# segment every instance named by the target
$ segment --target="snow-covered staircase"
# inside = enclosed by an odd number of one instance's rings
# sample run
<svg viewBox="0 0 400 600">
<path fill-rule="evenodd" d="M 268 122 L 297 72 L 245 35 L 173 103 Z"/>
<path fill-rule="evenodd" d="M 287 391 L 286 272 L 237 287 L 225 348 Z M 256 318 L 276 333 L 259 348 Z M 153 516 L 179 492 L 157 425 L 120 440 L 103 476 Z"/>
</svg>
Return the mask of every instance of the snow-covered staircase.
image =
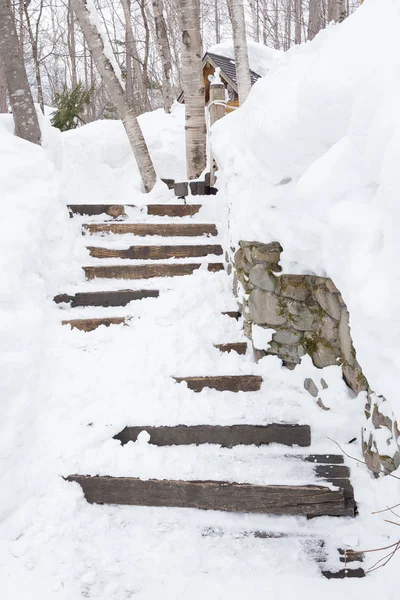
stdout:
<svg viewBox="0 0 400 600">
<path fill-rule="evenodd" d="M 173 479 L 167 471 L 145 479 L 132 464 L 132 476 L 72 474 L 65 479 L 79 483 L 89 503 L 157 507 L 175 507 L 252 514 L 317 517 L 356 517 L 356 508 L 349 470 L 341 455 L 313 453 L 310 425 L 296 422 L 288 422 L 265 424 L 193 424 L 161 425 L 157 424 L 139 425 L 129 423 L 113 438 L 123 445 L 138 441 L 143 432 L 147 432 L 149 445 L 159 448 L 160 464 L 174 464 L 174 474 L 182 461 L 182 479 Z M 162 289 L 158 289 L 160 278 L 190 275 L 200 269 L 209 271 L 209 276 L 224 269 L 223 262 L 209 262 L 210 258 L 223 255 L 222 244 L 203 244 L 204 236 L 216 237 L 219 233 L 215 224 L 198 221 L 179 223 L 176 219 L 197 217 L 202 205 L 148 205 L 147 216 L 170 218 L 172 222 L 129 222 L 126 217 L 127 205 L 69 205 L 70 216 L 104 217 L 102 221 L 83 223 L 82 230 L 85 240 L 90 236 L 97 240 L 87 246 L 90 258 L 96 262 L 83 267 L 87 280 L 96 283 L 96 288 L 72 294 L 58 294 L 54 302 L 71 309 L 125 307 L 135 300 L 157 299 L 162 302 Z M 291 537 L 303 543 L 305 553 L 321 564 L 323 573 L 329 577 L 362 576 L 361 556 L 356 556 L 356 568 L 350 571 L 346 563 L 351 560 L 334 541 L 296 532 L 267 531 L 242 531 L 240 535 L 258 540 L 286 540 Z M 244 399 L 251 393 L 256 401 L 263 402 L 263 387 L 268 388 L 268 383 L 259 375 L 239 372 L 216 375 L 179 376 L 175 373 L 170 374 L 176 385 L 185 386 L 190 392 L 193 403 L 201 402 L 202 391 L 214 390 L 216 403 L 220 394 L 230 392 Z M 102 325 L 109 326 L 129 323 L 129 316 L 92 314 L 88 316 L 62 320 L 63 325 L 86 332 L 93 331 Z M 176 453 L 182 447 L 195 456 L 212 448 L 217 449 L 205 478 L 200 478 L 201 468 L 190 479 L 185 472 L 184 456 Z M 261 454 L 259 458 L 268 469 L 271 484 L 258 484 L 247 473 L 251 471 L 258 448 Z M 247 342 L 243 339 L 233 342 L 221 341 L 213 346 L 222 353 L 235 351 L 239 356 L 247 353 Z M 118 279 L 131 280 L 147 280 L 144 289 L 115 289 Z M 204 531 L 205 536 L 234 535 L 228 531 L 211 528 Z M 332 552 L 337 553 L 336 568 L 324 569 L 328 557 L 332 560 Z M 250 452 L 235 462 L 235 448 L 247 448 Z M 193 238 L 195 243 L 171 243 L 170 238 Z M 237 311 L 228 310 L 222 313 L 237 320 L 240 316 Z M 146 245 L 142 239 L 155 236 L 161 241 Z M 134 236 L 135 244 L 126 246 L 124 236 Z M 226 470 L 226 481 L 214 476 Z M 153 277 L 157 279 L 157 290 L 149 284 Z M 195 263 L 184 262 L 192 258 L 204 259 Z M 262 453 L 272 444 L 273 452 Z M 168 286 L 173 286 L 173 279 L 166 279 Z M 193 306 L 193 311 L 201 311 L 201 306 Z M 158 262 L 174 259 L 179 262 Z M 240 474 L 236 481 L 232 473 Z M 294 453 L 293 445 L 300 449 Z"/>
</svg>

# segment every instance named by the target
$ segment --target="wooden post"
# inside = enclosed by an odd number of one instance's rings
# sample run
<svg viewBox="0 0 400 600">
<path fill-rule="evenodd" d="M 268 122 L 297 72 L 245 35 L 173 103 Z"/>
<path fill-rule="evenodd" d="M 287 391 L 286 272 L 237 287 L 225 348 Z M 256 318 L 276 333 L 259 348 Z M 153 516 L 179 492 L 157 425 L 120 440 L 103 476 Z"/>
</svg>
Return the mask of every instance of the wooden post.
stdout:
<svg viewBox="0 0 400 600">
<path fill-rule="evenodd" d="M 219 73 L 216 72 L 215 77 L 210 86 L 210 103 L 209 107 L 210 119 L 210 130 L 214 123 L 225 116 L 226 108 L 224 104 L 225 100 L 225 87 L 219 77 Z M 215 177 L 215 173 L 218 169 L 210 147 L 210 187 L 214 187 L 216 179 Z"/>
</svg>

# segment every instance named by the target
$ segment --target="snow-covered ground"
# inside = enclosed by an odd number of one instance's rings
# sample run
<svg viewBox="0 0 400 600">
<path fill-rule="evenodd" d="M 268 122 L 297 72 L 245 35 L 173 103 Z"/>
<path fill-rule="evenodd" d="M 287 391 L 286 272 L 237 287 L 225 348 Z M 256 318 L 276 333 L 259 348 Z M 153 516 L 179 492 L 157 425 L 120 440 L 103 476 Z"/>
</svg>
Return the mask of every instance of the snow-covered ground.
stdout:
<svg viewBox="0 0 400 600">
<path fill-rule="evenodd" d="M 356 519 L 277 517 L 172 509 L 87 505 L 78 484 L 64 482 L 63 476 L 80 473 L 192 479 L 207 478 L 264 483 L 313 483 L 309 465 L 282 458 L 282 454 L 333 453 L 339 451 L 330 438 L 358 457 L 357 445 L 347 443 L 359 434 L 363 416 L 363 397 L 351 398 L 336 366 L 318 372 L 307 359 L 293 372 L 283 369 L 276 358 L 268 357 L 255 364 L 250 355 L 220 354 L 212 344 L 244 340 L 239 323 L 220 312 L 237 308 L 226 272 L 211 274 L 203 268 L 189 277 L 141 282 L 84 281 L 81 265 L 97 262 L 89 257 L 79 228 L 84 219 L 69 219 L 66 203 L 127 202 L 141 206 L 147 202 L 173 202 L 173 195 L 159 184 L 151 196 L 142 195 L 135 165 L 119 122 L 96 123 L 62 135 L 43 122 L 45 144 L 41 150 L 13 137 L 9 115 L 0 119 L 1 260 L 0 333 L 3 342 L 0 351 L 1 418 L 0 425 L 0 589 L 7 600 L 73 600 L 84 597 L 102 600 L 151 599 L 216 600 L 271 597 L 275 600 L 363 597 L 368 600 L 397 598 L 397 561 L 365 580 L 329 581 L 322 579 L 317 563 L 305 553 L 303 536 L 329 539 L 330 548 L 349 545 L 364 550 L 395 542 L 397 528 L 383 521 L 387 515 L 370 513 L 397 502 L 398 486 L 395 480 L 373 481 L 364 467 L 348 459 L 361 516 Z M 272 447 L 221 449 L 214 446 L 163 449 L 148 445 L 145 435 L 123 447 L 112 437 L 127 425 L 268 423 L 273 422 L 310 423 L 314 438 L 310 449 Z M 160 112 L 142 117 L 142 124 L 160 176 L 180 178 L 183 174 L 183 112 L 178 106 L 170 118 Z M 158 287 L 161 297 L 133 302 L 125 309 L 61 308 L 51 301 L 56 292 L 104 289 Z M 235 394 L 208 390 L 196 395 L 173 379 L 174 375 L 261 374 L 265 380 L 259 393 Z M 220 237 L 207 239 L 207 243 L 226 243 L 227 208 L 222 197 L 200 199 L 205 208 L 189 220 L 217 222 Z M 64 318 L 130 315 L 129 326 L 102 327 L 88 334 L 60 326 Z M 304 377 L 324 378 L 329 386 L 321 395 L 330 412 L 322 411 L 303 387 Z M 295 536 L 281 539 L 258 539 L 242 534 L 253 531 L 281 531 Z M 110 237 L 106 242 L 123 247 L 139 240 L 126 235 L 123 241 Z M 234 232 L 240 229 L 238 204 L 232 206 Z M 128 218 L 144 220 L 144 213 L 132 208 Z M 264 197 L 270 188 L 263 177 Z M 249 196 L 242 196 L 252 214 Z M 255 161 L 258 176 L 262 176 L 262 167 Z M 373 564 L 374 558 L 367 554 L 366 565 Z M 105 238 L 97 238 L 95 243 L 105 245 Z M 237 177 L 238 190 L 244 180 Z"/>
</svg>

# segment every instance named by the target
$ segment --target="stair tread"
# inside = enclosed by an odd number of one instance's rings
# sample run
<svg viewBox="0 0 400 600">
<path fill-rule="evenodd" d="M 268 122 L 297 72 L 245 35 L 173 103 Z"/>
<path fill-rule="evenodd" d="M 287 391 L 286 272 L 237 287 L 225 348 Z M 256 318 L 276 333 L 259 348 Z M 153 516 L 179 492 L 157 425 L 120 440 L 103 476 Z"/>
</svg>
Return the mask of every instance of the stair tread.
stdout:
<svg viewBox="0 0 400 600">
<path fill-rule="evenodd" d="M 217 376 L 173 377 L 178 383 L 185 382 L 192 391 L 199 392 L 206 388 L 210 388 L 222 391 L 232 391 L 236 392 L 241 391 L 258 391 L 261 387 L 263 380 L 261 376 L 255 375 L 221 375 Z"/>
<path fill-rule="evenodd" d="M 118 306 L 125 306 L 134 300 L 139 300 L 149 298 L 159 298 L 159 290 L 111 290 L 108 291 L 79 292 L 73 295 L 65 294 L 60 294 L 54 297 L 54 301 L 59 304 L 64 303 L 69 303 L 71 307 L 86 306 L 101 306 L 105 307 Z"/>
<path fill-rule="evenodd" d="M 159 260 L 171 258 L 190 258 L 205 257 L 209 255 L 215 255 L 220 256 L 224 253 L 221 245 L 183 245 L 179 245 L 165 245 L 133 246 L 123 249 L 116 249 L 101 247 L 89 246 L 88 249 L 91 256 L 95 258 L 115 258 L 137 260 Z"/>
<path fill-rule="evenodd" d="M 156 479 L 143 480 L 138 478 L 82 475 L 70 475 L 66 481 L 80 483 L 87 501 L 91 503 L 132 505 L 140 506 L 195 508 L 203 510 L 220 510 L 224 511 L 284 515 L 296 515 L 319 516 L 325 515 L 340 516 L 351 515 L 351 510 L 346 508 L 342 490 L 331 490 L 325 486 L 313 485 L 289 486 L 281 485 L 258 485 L 217 481 L 191 481 Z"/>
<path fill-rule="evenodd" d="M 124 214 L 126 208 L 143 208 L 139 206 L 131 204 L 69 204 L 68 209 L 72 218 L 73 215 L 94 216 L 105 214 L 114 218 L 118 218 Z M 201 204 L 149 204 L 145 206 L 148 215 L 159 216 L 181 217 L 190 216 L 197 214 L 202 206 Z"/>
<path fill-rule="evenodd" d="M 131 279 L 145 279 L 159 277 L 168 277 L 189 275 L 202 267 L 202 263 L 183 263 L 179 264 L 169 263 L 148 263 L 141 265 L 100 265 L 83 267 L 87 279 L 102 278 Z M 216 272 L 224 270 L 224 263 L 206 263 L 208 272 Z"/>
<path fill-rule="evenodd" d="M 216 236 L 218 232 L 215 224 L 190 223 L 134 223 L 117 222 L 113 223 L 88 223 L 82 225 L 83 233 L 88 232 L 89 234 L 106 233 L 121 235 L 126 234 L 131 234 L 139 236 L 160 236 L 183 237 L 202 236 L 206 235 Z"/>
<path fill-rule="evenodd" d="M 248 344 L 246 343 L 248 342 L 230 342 L 232 343 L 219 344 L 215 344 L 215 348 L 219 350 L 224 353 L 233 351 L 240 355 L 242 355 L 246 354 Z"/>
<path fill-rule="evenodd" d="M 158 446 L 215 444 L 229 448 L 238 445 L 253 445 L 257 446 L 265 444 L 280 443 L 286 445 L 308 446 L 310 442 L 310 430 L 309 425 L 287 424 L 249 425 L 240 424 L 236 425 L 187 425 L 165 426 L 128 426 L 114 437 L 123 444 L 136 440 L 141 431 L 146 431 L 150 436 L 150 443 Z"/>
<path fill-rule="evenodd" d="M 104 326 L 108 327 L 112 325 L 126 324 L 126 317 L 103 317 L 101 318 L 87 318 L 79 319 L 63 320 L 61 325 L 70 325 L 72 329 L 76 329 L 87 332 L 91 332 L 101 326 Z"/>
</svg>

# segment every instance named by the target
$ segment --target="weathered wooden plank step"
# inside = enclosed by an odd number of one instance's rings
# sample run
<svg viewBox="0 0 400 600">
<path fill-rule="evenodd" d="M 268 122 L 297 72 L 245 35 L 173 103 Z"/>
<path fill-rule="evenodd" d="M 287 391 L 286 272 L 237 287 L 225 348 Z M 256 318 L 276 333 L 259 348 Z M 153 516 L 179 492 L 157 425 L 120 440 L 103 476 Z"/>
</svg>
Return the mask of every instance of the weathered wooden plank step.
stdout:
<svg viewBox="0 0 400 600">
<path fill-rule="evenodd" d="M 223 316 L 227 316 L 236 320 L 237 320 L 241 317 L 241 313 L 238 311 L 225 311 L 221 313 Z"/>
<path fill-rule="evenodd" d="M 167 263 L 163 264 L 157 263 L 152 264 L 147 263 L 138 265 L 123 265 L 91 266 L 83 267 L 87 279 L 91 280 L 96 278 L 117 279 L 145 279 L 161 277 L 170 277 L 183 276 L 192 274 L 202 266 L 200 263 L 196 264 L 192 263 L 172 264 Z M 224 270 L 224 263 L 209 263 L 206 268 L 210 272 L 216 272 Z"/>
<path fill-rule="evenodd" d="M 159 298 L 159 290 L 119 290 L 117 291 L 83 292 L 78 293 L 74 295 L 64 294 L 57 295 L 53 300 L 57 303 L 69 303 L 73 308 L 86 306 L 107 307 L 127 306 L 131 301 L 149 298 Z"/>
<path fill-rule="evenodd" d="M 306 447 L 310 446 L 311 440 L 310 429 L 309 425 L 272 424 L 262 426 L 258 425 L 233 425 L 229 426 L 201 425 L 188 426 L 184 425 L 170 426 L 141 426 L 127 427 L 115 436 L 123 445 L 131 441 L 135 441 L 142 431 L 146 431 L 150 436 L 150 444 L 158 446 L 216 444 L 226 448 L 231 448 L 238 445 L 252 445 L 259 446 L 274 443 L 290 446 L 295 445 Z"/>
<path fill-rule="evenodd" d="M 113 318 L 99 318 L 85 319 L 63 320 L 61 325 L 69 325 L 72 329 L 76 329 L 87 332 L 91 332 L 101 326 L 110 327 L 108 326 L 115 325 L 124 324 L 126 321 L 124 317 L 115 317 Z"/>
<path fill-rule="evenodd" d="M 112 249 L 92 246 L 88 247 L 91 256 L 95 258 L 112 258 L 142 260 L 160 260 L 172 258 L 192 258 L 205 257 L 209 255 L 215 255 L 220 256 L 224 253 L 221 245 L 164 245 L 162 246 L 132 246 L 126 249 Z"/>
<path fill-rule="evenodd" d="M 334 478 L 338 478 L 342 479 L 346 478 L 350 478 L 350 470 L 348 466 L 337 464 L 324 464 L 315 466 L 315 471 L 318 476 L 331 479 Z"/>
<path fill-rule="evenodd" d="M 128 204 L 113 204 L 74 204 L 67 207 L 71 218 L 75 215 L 90 216 L 95 216 L 105 214 L 114 218 L 118 218 L 125 214 L 125 208 L 136 208 L 136 205 Z M 172 205 L 154 204 L 146 205 L 148 215 L 157 216 L 182 217 L 192 216 L 198 213 L 201 207 L 201 204 L 176 204 Z"/>
<path fill-rule="evenodd" d="M 242 391 L 247 392 L 260 390 L 262 382 L 263 381 L 261 376 L 251 375 L 240 375 L 236 376 L 213 376 L 191 377 L 173 377 L 179 383 L 186 382 L 188 387 L 195 392 L 200 392 L 206 388 L 210 388 L 220 391 L 228 391 L 237 392 Z"/>
<path fill-rule="evenodd" d="M 314 455 L 297 455 L 299 456 L 294 455 L 295 458 L 300 458 L 307 462 L 312 462 L 318 464 L 344 464 L 344 459 L 343 455 L 327 454 L 316 454 Z"/>
<path fill-rule="evenodd" d="M 235 342 L 237 343 L 216 344 L 215 347 L 219 350 L 224 353 L 228 353 L 232 351 L 235 352 L 240 355 L 245 355 L 247 350 L 247 342 Z"/>
<path fill-rule="evenodd" d="M 202 236 L 216 236 L 218 232 L 215 224 L 187 223 L 170 223 L 166 224 L 162 223 L 119 223 L 91 223 L 82 225 L 83 233 L 96 234 L 100 233 L 105 234 L 119 234 L 117 235 L 130 234 L 140 236 L 189 237 Z"/>
<path fill-rule="evenodd" d="M 323 570 L 322 573 L 323 576 L 328 579 L 335 579 L 358 578 L 362 578 L 366 576 L 364 569 L 360 567 L 356 569 L 342 569 L 337 571 Z"/>
<path fill-rule="evenodd" d="M 89 503 L 163 507 L 171 507 L 194 508 L 204 510 L 217 510 L 233 512 L 272 514 L 280 515 L 341 516 L 346 513 L 344 497 L 341 491 L 332 491 L 327 487 L 311 485 L 307 486 L 267 486 L 216 481 L 143 480 L 129 477 L 123 478 L 104 476 L 70 475 L 67 481 L 80 483 L 86 499 Z"/>
</svg>

